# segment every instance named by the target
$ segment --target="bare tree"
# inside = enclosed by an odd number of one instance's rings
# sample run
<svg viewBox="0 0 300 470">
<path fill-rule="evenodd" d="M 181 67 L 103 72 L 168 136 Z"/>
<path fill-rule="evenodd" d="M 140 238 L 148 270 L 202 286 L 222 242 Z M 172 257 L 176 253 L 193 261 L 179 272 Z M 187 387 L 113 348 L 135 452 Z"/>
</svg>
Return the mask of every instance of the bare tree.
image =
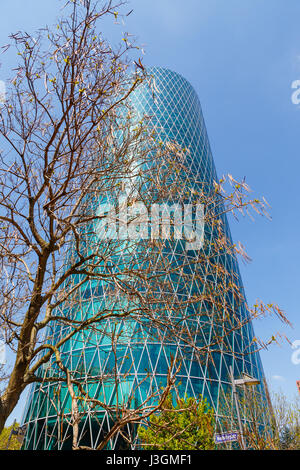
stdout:
<svg viewBox="0 0 300 470">
<path fill-rule="evenodd" d="M 182 344 L 182 351 L 199 361 L 217 351 L 231 351 L 230 337 L 258 316 L 270 312 L 287 321 L 277 305 L 259 303 L 252 310 L 246 306 L 243 291 L 234 274 L 219 261 L 222 255 L 234 260 L 237 252 L 245 256 L 243 248 L 233 244 L 223 225 L 226 212 L 246 211 L 252 207 L 260 214 L 266 213 L 266 203 L 249 198 L 247 183 L 235 181 L 231 176 L 214 183 L 199 181 L 193 194 L 187 194 L 189 177 L 188 152 L 175 142 L 161 142 L 158 131 L 145 119 L 136 115 L 129 99 L 139 87 L 151 82 L 140 59 L 132 70 L 128 55 L 137 49 L 127 34 L 118 48 L 113 49 L 97 31 L 97 22 L 105 16 L 120 17 L 119 10 L 125 2 L 108 3 L 67 1 L 67 15 L 60 20 L 55 31 L 45 27 L 34 37 L 20 32 L 12 35 L 20 60 L 5 103 L 0 107 L 0 133 L 2 140 L 0 179 L 0 221 L 1 302 L 0 325 L 5 334 L 6 343 L 14 353 L 14 366 L 3 376 L 0 403 L 0 432 L 28 384 L 40 383 L 40 393 L 49 393 L 45 384 L 52 385 L 49 398 L 62 424 L 68 419 L 73 431 L 73 449 L 80 448 L 79 427 L 81 416 L 89 410 L 97 416 L 97 410 L 104 409 L 115 423 L 97 447 L 103 449 L 110 439 L 131 423 L 137 423 L 159 409 L 175 384 L 181 362 L 171 357 L 166 373 L 167 382 L 161 392 L 154 391 L 143 401 L 133 406 L 135 391 L 111 405 L 104 400 L 95 398 L 91 390 L 96 381 L 113 382 L 117 392 L 120 380 L 125 383 L 133 363 L 128 363 L 126 371 L 120 372 L 119 365 L 125 361 L 117 353 L 116 344 L 126 344 L 131 331 L 115 331 L 115 325 L 130 329 L 132 322 L 143 326 L 144 331 L 160 342 L 173 338 Z M 110 227 L 102 227 L 112 206 L 125 199 L 127 208 L 141 201 L 146 208 L 164 201 L 205 205 L 206 230 L 214 233 L 214 242 L 205 241 L 204 249 L 192 258 L 185 254 L 174 266 L 165 240 L 153 239 L 100 238 L 99 232 L 107 233 L 115 228 L 113 218 Z M 61 353 L 71 341 L 95 341 L 99 334 L 105 335 L 116 360 L 110 375 L 83 376 L 77 367 L 68 366 Z M 65 417 L 58 390 L 68 390 L 71 405 Z M 85 299 L 92 293 L 101 299 L 92 310 L 85 307 Z M 141 215 L 132 211 L 130 220 L 135 230 L 141 229 Z M 200 289 L 188 296 L 188 288 L 196 277 Z M 210 329 L 210 340 L 204 344 L 198 341 Z M 199 306 L 206 305 L 205 314 L 199 309 L 189 310 L 187 306 Z M 227 181 L 231 186 L 229 193 L 223 189 Z M 110 210 L 98 210 L 109 202 Z M 119 213 L 117 220 L 118 228 L 123 224 Z M 197 330 L 189 327 L 197 319 Z M 248 350 L 241 350 L 240 355 L 250 354 Z M 240 316 L 242 305 L 247 314 Z M 147 372 L 144 380 L 152 380 Z M 63 436 L 58 435 L 57 440 L 63 442 Z M 177 281 L 180 289 L 173 288 Z M 172 231 L 173 242 L 177 235 Z"/>
<path fill-rule="evenodd" d="M 269 440 L 271 441 L 273 448 L 280 450 L 300 450 L 300 399 L 299 395 L 296 396 L 290 401 L 281 391 L 276 393 L 272 393 L 272 409 L 273 427 L 271 436 L 269 436 Z"/>
<path fill-rule="evenodd" d="M 71 14 L 58 23 L 56 33 L 48 29 L 40 31 L 36 38 L 20 33 L 12 35 L 21 60 L 6 104 L 1 107 L 1 135 L 5 142 L 1 155 L 1 249 L 2 279 L 1 283 L 2 303 L 1 316 L 8 344 L 16 348 L 16 361 L 8 385 L 1 399 L 0 428 L 14 407 L 26 383 L 31 382 L 29 365 L 36 356 L 35 346 L 39 332 L 50 322 L 53 309 L 53 296 L 68 277 L 85 264 L 95 258 L 96 252 L 87 258 L 78 259 L 67 271 L 62 264 L 63 253 L 68 251 L 71 235 L 77 237 L 81 226 L 88 221 L 82 210 L 83 202 L 95 187 L 107 185 L 107 175 L 112 175 L 111 188 L 116 182 L 115 175 L 121 172 L 125 175 L 132 164 L 128 155 L 128 146 L 139 139 L 141 126 L 123 133 L 123 141 L 114 148 L 114 132 L 126 125 L 126 121 L 116 124 L 117 109 L 138 85 L 142 78 L 136 73 L 128 78 L 127 72 L 128 64 L 122 57 L 134 47 L 125 39 L 119 49 L 113 50 L 96 31 L 96 22 L 105 15 L 114 15 L 116 10 L 124 2 L 109 2 L 100 9 L 88 1 L 82 7 L 79 2 L 68 2 Z M 48 48 L 43 49 L 43 38 L 47 38 Z"/>
</svg>

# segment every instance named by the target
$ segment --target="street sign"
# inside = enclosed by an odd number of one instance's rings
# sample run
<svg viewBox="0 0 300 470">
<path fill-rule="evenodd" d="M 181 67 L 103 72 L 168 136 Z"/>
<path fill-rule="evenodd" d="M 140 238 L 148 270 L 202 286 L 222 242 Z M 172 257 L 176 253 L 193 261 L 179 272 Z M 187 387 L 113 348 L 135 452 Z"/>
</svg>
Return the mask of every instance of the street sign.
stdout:
<svg viewBox="0 0 300 470">
<path fill-rule="evenodd" d="M 230 442 L 237 441 L 239 433 L 237 432 L 226 432 L 228 433 L 216 434 L 215 433 L 214 439 L 216 444 L 220 444 L 226 442 Z"/>
</svg>

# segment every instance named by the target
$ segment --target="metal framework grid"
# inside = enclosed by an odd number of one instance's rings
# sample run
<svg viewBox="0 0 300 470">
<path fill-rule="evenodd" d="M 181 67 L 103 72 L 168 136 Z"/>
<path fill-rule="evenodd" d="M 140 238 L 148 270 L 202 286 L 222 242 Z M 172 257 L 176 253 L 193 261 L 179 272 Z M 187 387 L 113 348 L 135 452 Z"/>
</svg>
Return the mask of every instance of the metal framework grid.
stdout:
<svg viewBox="0 0 300 470">
<path fill-rule="evenodd" d="M 212 404 L 218 416 L 222 416 L 222 402 L 227 402 L 232 410 L 232 394 L 229 369 L 232 365 L 236 378 L 245 372 L 261 380 L 258 390 L 265 401 L 264 376 L 259 354 L 253 353 L 242 357 L 240 353 L 248 349 L 254 335 L 251 323 L 246 324 L 240 331 L 232 333 L 227 340 L 231 342 L 231 353 L 223 352 L 214 354 L 199 361 L 192 351 L 188 352 L 180 342 L 154 338 L 148 330 L 133 322 L 120 321 L 117 328 L 122 329 L 124 341 L 118 345 L 119 362 L 118 373 L 122 374 L 130 362 L 131 366 L 126 382 L 120 386 L 119 395 L 125 402 L 136 386 L 137 391 L 135 399 L 140 403 L 166 383 L 166 372 L 169 365 L 171 354 L 183 363 L 178 376 L 180 383 L 177 387 L 177 393 L 181 396 L 199 397 L 199 393 Z M 150 69 L 155 81 L 155 98 L 151 89 L 145 86 L 136 92 L 132 100 L 134 108 L 141 116 L 145 114 L 152 116 L 152 123 L 159 131 L 162 142 L 170 139 L 189 149 L 191 176 L 186 184 L 189 189 L 198 187 L 196 181 L 208 181 L 212 186 L 217 177 L 199 100 L 193 88 L 182 76 L 169 70 L 161 68 Z M 56 449 L 65 448 L 71 432 L 67 419 L 70 413 L 70 400 L 65 389 L 61 388 L 58 395 L 58 384 L 33 384 L 27 401 L 23 423 L 28 424 L 24 449 Z M 94 377 L 93 383 L 88 386 L 90 395 L 111 404 L 116 402 L 116 388 L 114 383 L 104 383 L 112 369 L 113 357 L 108 335 L 116 325 L 110 319 L 104 324 L 100 331 L 91 333 L 80 333 L 63 346 L 61 353 L 66 365 L 80 378 Z M 110 429 L 111 421 L 107 412 L 95 414 L 88 409 L 82 418 L 80 443 L 96 448 L 104 434 Z M 83 318 L 111 302 L 101 282 L 88 281 L 81 289 L 76 314 L 79 318 Z M 190 332 L 199 334 L 199 344 L 209 344 L 212 326 L 208 323 L 203 329 L 203 321 L 197 315 L 197 311 L 205 314 L 208 305 L 196 304 L 186 308 L 194 309 L 194 321 L 185 321 L 185 326 Z M 238 283 L 242 286 L 238 265 L 235 257 L 229 256 L 224 259 L 220 257 L 220 263 L 236 276 Z M 168 244 L 167 251 L 176 264 L 176 257 L 182 256 L 184 249 L 183 242 L 179 240 Z M 51 341 L 66 333 L 66 328 L 56 327 L 47 333 Z M 191 295 L 199 290 L 196 278 L 186 288 L 186 295 Z M 117 434 L 110 442 L 108 448 L 115 449 L 122 447 L 122 442 Z M 134 430 L 128 427 L 127 432 L 132 438 L 131 448 L 135 448 L 136 444 Z M 245 305 L 240 305 L 240 317 L 246 315 Z M 55 364 L 48 369 L 47 374 L 56 374 Z M 230 230 L 225 216 L 225 229 L 230 238 Z M 213 240 L 213 232 L 205 234 L 206 238 L 211 237 L 207 245 Z M 88 234 L 83 234 L 88 244 Z M 178 288 L 174 283 L 174 294 Z M 151 376 L 144 380 L 148 372 Z M 169 281 L 176 283 L 170 276 Z"/>
</svg>

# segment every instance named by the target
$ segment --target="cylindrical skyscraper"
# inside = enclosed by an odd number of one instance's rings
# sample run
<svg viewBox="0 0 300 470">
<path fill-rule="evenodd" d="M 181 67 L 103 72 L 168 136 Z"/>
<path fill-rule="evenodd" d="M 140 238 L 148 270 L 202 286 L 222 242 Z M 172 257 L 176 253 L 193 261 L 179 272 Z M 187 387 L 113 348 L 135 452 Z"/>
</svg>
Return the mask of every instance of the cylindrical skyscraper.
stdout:
<svg viewBox="0 0 300 470">
<path fill-rule="evenodd" d="M 253 350 L 252 341 L 254 337 L 251 321 L 247 321 L 247 310 L 245 299 L 237 298 L 232 287 L 233 282 L 243 294 L 242 283 L 236 258 L 233 253 L 222 252 L 216 248 L 218 227 L 210 225 L 204 227 L 204 242 L 201 258 L 195 250 L 186 251 L 184 239 L 166 240 L 161 254 L 174 268 L 174 273 L 164 272 L 166 291 L 160 293 L 172 303 L 172 298 L 180 299 L 180 314 L 176 313 L 178 329 L 184 328 L 184 335 L 179 336 L 165 335 L 165 327 L 160 335 L 158 326 L 152 331 L 148 320 L 143 321 L 133 317 L 119 322 L 123 329 L 114 352 L 107 335 L 113 331 L 115 320 L 107 320 L 101 331 L 87 337 L 77 335 L 62 348 L 62 358 L 78 377 L 93 377 L 88 393 L 98 400 L 114 406 L 120 398 L 130 401 L 129 407 L 138 406 L 165 386 L 172 357 L 182 364 L 177 376 L 177 393 L 181 396 L 204 397 L 213 405 L 217 416 L 222 418 L 233 405 L 230 366 L 236 378 L 246 373 L 260 380 L 259 392 L 263 400 L 265 393 L 263 383 L 264 377 L 259 354 Z M 183 204 L 191 204 L 197 194 L 204 190 L 207 197 L 215 192 L 214 182 L 217 177 L 199 100 L 192 86 L 180 75 L 164 68 L 153 68 L 148 71 L 153 77 L 152 87 L 142 85 L 131 97 L 132 106 L 139 116 L 149 115 L 149 126 L 154 128 L 162 142 L 173 141 L 187 151 L 186 163 L 189 168 L 189 176 L 184 181 Z M 24 447 L 28 449 L 70 448 L 70 430 L 66 419 L 70 414 L 70 402 L 65 389 L 58 384 L 47 382 L 32 387 L 26 407 L 24 422 L 28 425 Z M 96 447 L 111 427 L 113 417 L 106 411 L 100 411 L 96 415 L 87 411 L 81 413 L 80 434 L 80 444 Z M 77 310 L 86 315 L 108 302 L 103 281 L 91 281 L 80 289 L 80 301 L 77 305 Z M 219 209 L 223 232 L 230 241 L 230 232 L 226 218 Z M 123 377 L 119 385 L 105 378 L 113 371 Z M 117 435 L 109 442 L 108 448 L 117 448 L 121 445 Z M 125 264 L 128 252 L 118 254 L 118 266 Z M 182 262 L 182 280 L 175 271 Z M 62 333 L 56 325 L 52 333 L 58 337 Z M 128 427 L 126 433 L 131 433 L 134 441 L 135 431 Z M 220 294 L 216 287 L 222 285 L 224 291 Z M 184 276 L 188 276 L 189 282 L 183 282 Z M 196 349 L 187 341 L 192 339 Z M 231 311 L 235 320 L 228 317 Z M 210 265 L 205 261 L 210 257 Z M 59 404 L 56 399 L 60 393 Z"/>
</svg>

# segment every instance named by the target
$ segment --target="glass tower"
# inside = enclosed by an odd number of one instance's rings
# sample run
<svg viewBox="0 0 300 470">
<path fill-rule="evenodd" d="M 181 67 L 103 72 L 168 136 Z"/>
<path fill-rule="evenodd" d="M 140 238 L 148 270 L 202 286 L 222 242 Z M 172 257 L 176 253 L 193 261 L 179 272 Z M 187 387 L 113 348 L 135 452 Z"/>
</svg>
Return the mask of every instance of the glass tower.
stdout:
<svg viewBox="0 0 300 470">
<path fill-rule="evenodd" d="M 61 348 L 63 362 L 71 368 L 76 377 L 86 380 L 88 376 L 94 378 L 89 385 L 89 395 L 114 407 L 121 397 L 123 403 L 130 401 L 129 407 L 138 406 L 153 394 L 152 404 L 158 399 L 153 396 L 166 384 L 168 367 L 171 363 L 171 357 L 178 359 L 181 364 L 176 389 L 179 396 L 205 397 L 214 408 L 221 423 L 229 408 L 233 409 L 232 388 L 230 377 L 230 365 L 236 378 L 246 373 L 259 379 L 261 383 L 257 388 L 259 395 L 265 400 L 264 376 L 259 354 L 253 350 L 252 342 L 254 335 L 251 322 L 244 321 L 247 317 L 246 301 L 238 302 L 230 292 L 226 301 L 241 321 L 241 327 L 228 334 L 222 348 L 214 348 L 212 339 L 219 327 L 230 329 L 230 322 L 225 318 L 216 325 L 211 314 L 211 305 L 203 299 L 186 305 L 185 322 L 186 332 L 196 338 L 196 344 L 206 353 L 200 357 L 182 341 L 170 336 L 165 340 L 162 335 L 152 332 L 148 323 L 120 320 L 117 326 L 122 332 L 114 353 L 108 335 L 116 325 L 115 321 L 107 320 L 100 331 L 94 332 L 87 337 L 79 333 Z M 177 73 L 161 68 L 153 68 L 149 71 L 153 78 L 153 86 L 141 86 L 130 99 L 137 114 L 150 116 L 150 126 L 154 126 L 162 142 L 175 141 L 183 148 L 188 149 L 189 176 L 184 183 L 190 193 L 196 192 L 205 180 L 209 192 L 213 190 L 217 177 L 199 99 L 190 83 Z M 27 425 L 24 449 L 51 449 L 70 448 L 70 426 L 68 422 L 71 405 L 66 389 L 58 384 L 46 381 L 32 386 L 25 409 L 24 421 Z M 100 410 L 95 414 L 82 407 L 79 444 L 97 447 L 112 425 L 113 417 L 106 411 Z M 105 293 L 104 282 L 89 281 L 80 288 L 76 310 L 65 307 L 63 314 L 86 318 L 98 308 L 102 308 L 110 302 Z M 167 279 L 172 288 L 164 294 L 170 296 L 180 293 L 182 297 L 187 298 L 207 290 L 217 274 L 210 272 L 205 276 L 205 267 L 197 264 L 197 269 L 203 269 L 202 279 L 206 279 L 205 284 L 200 286 L 197 277 L 193 277 L 196 253 L 190 250 L 185 256 L 185 269 L 189 274 L 190 284 L 181 286 L 181 281 L 175 274 Z M 237 261 L 234 255 L 220 254 L 214 258 L 217 265 L 223 266 L 243 292 L 242 284 Z M 184 242 L 180 240 L 165 241 L 164 256 L 176 264 L 185 252 Z M 215 231 L 208 227 L 205 231 L 205 245 L 203 250 L 209 250 L 214 241 Z M 124 446 L 124 441 L 117 433 L 109 442 L 106 448 L 116 449 Z M 47 332 L 50 340 L 67 333 L 66 327 L 61 328 L 57 325 Z M 131 448 L 135 446 L 136 433 L 133 427 L 127 426 L 125 431 L 132 441 Z M 105 380 L 112 371 L 124 377 L 117 386 L 115 381 Z M 47 371 L 41 370 L 41 377 L 55 375 L 56 367 L 53 363 Z M 230 240 L 230 232 L 226 216 L 220 214 L 223 224 L 223 229 Z M 128 253 L 125 248 L 118 256 L 118 263 L 122 265 Z M 86 232 L 83 236 L 90 243 L 89 236 Z M 186 203 L 191 202 L 190 196 L 186 196 Z M 230 404 L 228 408 L 224 407 L 224 403 Z M 113 362 L 117 356 L 117 365 Z"/>
</svg>

